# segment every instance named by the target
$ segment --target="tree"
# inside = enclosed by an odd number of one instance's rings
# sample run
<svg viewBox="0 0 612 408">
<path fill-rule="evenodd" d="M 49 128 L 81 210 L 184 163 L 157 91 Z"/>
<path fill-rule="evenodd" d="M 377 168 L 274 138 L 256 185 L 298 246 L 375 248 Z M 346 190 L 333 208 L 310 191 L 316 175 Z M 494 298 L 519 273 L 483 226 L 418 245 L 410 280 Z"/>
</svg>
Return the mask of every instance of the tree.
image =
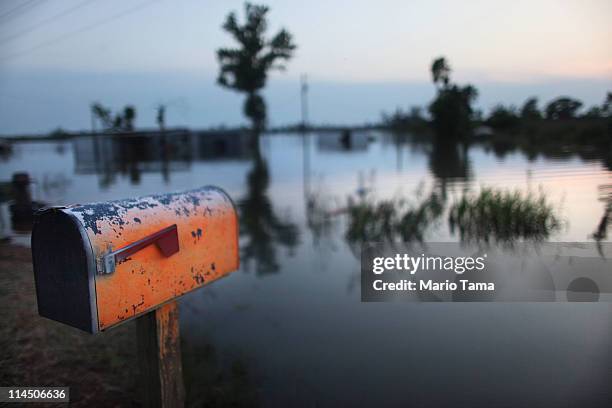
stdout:
<svg viewBox="0 0 612 408">
<path fill-rule="evenodd" d="M 586 119 L 599 119 L 603 117 L 602 110 L 599 106 L 593 106 L 583 114 L 582 117 Z"/>
<path fill-rule="evenodd" d="M 456 139 L 465 137 L 471 130 L 474 112 L 472 106 L 472 104 L 477 97 L 478 93 L 475 87 L 471 85 L 467 85 L 463 87 L 450 83 L 450 75 L 451 69 L 448 63 L 444 57 L 439 57 L 432 62 L 431 69 L 432 77 L 434 84 L 438 86 L 438 92 L 436 98 L 429 106 L 429 111 L 432 118 L 432 122 L 438 136 L 442 136 L 447 139 Z"/>
<path fill-rule="evenodd" d="M 124 107 L 123 113 L 118 113 L 113 117 L 111 110 L 98 103 L 94 103 L 91 107 L 93 115 L 101 122 L 106 131 L 121 131 L 130 132 L 134 130 L 134 121 L 136 117 L 136 109 L 130 105 Z"/>
<path fill-rule="evenodd" d="M 101 123 L 106 130 L 113 128 L 113 122 L 110 109 L 106 108 L 99 103 L 95 103 L 91 105 L 92 113 Z"/>
<path fill-rule="evenodd" d="M 513 129 L 519 126 L 520 122 L 520 119 L 516 109 L 514 106 L 506 107 L 500 104 L 494 107 L 491 112 L 487 120 L 487 124 L 494 129 L 507 130 Z"/>
<path fill-rule="evenodd" d="M 124 108 L 124 109 L 121 126 L 122 129 L 126 131 L 133 131 L 134 127 L 134 125 L 133 125 L 136 115 L 136 111 L 134 107 L 130 105 L 129 105 Z"/>
<path fill-rule="evenodd" d="M 612 117 L 612 92 L 607 92 L 606 98 L 602 106 L 601 110 L 603 115 L 608 117 Z"/>
<path fill-rule="evenodd" d="M 430 105 L 429 109 L 434 127 L 438 135 L 448 139 L 458 139 L 467 136 L 471 130 L 473 111 L 472 104 L 477 97 L 478 93 L 475 87 L 468 85 L 463 87 L 453 84 L 440 89 L 436 98 Z"/>
<path fill-rule="evenodd" d="M 538 98 L 533 97 L 526 100 L 521 110 L 520 115 L 522 119 L 529 120 L 537 120 L 542 118 L 542 115 L 537 106 L 538 104 Z"/>
<path fill-rule="evenodd" d="M 395 129 L 399 129 L 420 128 L 425 126 L 426 120 L 423 116 L 421 107 L 417 106 L 412 106 L 409 111 L 404 111 L 398 107 L 395 112 L 390 114 L 382 113 L 382 125 Z"/>
<path fill-rule="evenodd" d="M 262 129 L 266 120 L 266 109 L 265 102 L 258 92 L 265 86 L 269 70 L 275 69 L 282 70 L 286 67 L 282 64 L 291 58 L 296 47 L 292 40 L 291 34 L 287 30 L 282 29 L 270 39 L 265 38 L 267 27 L 266 16 L 269 10 L 267 6 L 245 3 L 245 10 L 246 23 L 238 24 L 236 13 L 232 12 L 228 15 L 222 27 L 232 36 L 239 46 L 235 48 L 221 48 L 217 50 L 217 56 L 220 66 L 218 81 L 219 85 L 239 92 L 246 93 L 247 97 L 244 106 L 244 113 L 251 121 L 256 130 Z"/>
<path fill-rule="evenodd" d="M 434 84 L 439 86 L 440 88 L 447 87 L 450 82 L 450 75 L 451 69 L 444 57 L 439 57 L 433 61 L 431 67 L 431 71 Z"/>
<path fill-rule="evenodd" d="M 576 117 L 576 112 L 581 108 L 583 104 L 579 101 L 568 97 L 561 97 L 552 101 L 547 105 L 546 110 L 546 115 L 547 119 L 555 120 L 564 119 L 570 119 Z"/>
</svg>

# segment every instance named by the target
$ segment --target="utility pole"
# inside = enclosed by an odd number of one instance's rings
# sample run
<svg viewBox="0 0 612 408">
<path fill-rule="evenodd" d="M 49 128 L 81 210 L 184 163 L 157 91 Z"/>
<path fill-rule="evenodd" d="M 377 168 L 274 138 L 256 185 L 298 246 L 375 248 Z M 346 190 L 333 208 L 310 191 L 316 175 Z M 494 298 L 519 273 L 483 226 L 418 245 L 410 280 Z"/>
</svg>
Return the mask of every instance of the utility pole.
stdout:
<svg viewBox="0 0 612 408">
<path fill-rule="evenodd" d="M 91 130 L 93 135 L 94 134 L 96 133 L 96 125 L 94 112 L 93 105 L 92 103 L 90 106 Z"/>
<path fill-rule="evenodd" d="M 305 129 L 307 125 L 308 119 L 308 103 L 307 96 L 308 90 L 307 75 L 303 73 L 300 78 L 301 84 L 301 106 L 302 124 L 302 128 Z"/>
<path fill-rule="evenodd" d="M 156 120 L 161 132 L 163 133 L 165 129 L 165 112 L 166 106 L 162 104 L 159 104 L 157 108 L 157 113 Z"/>
</svg>

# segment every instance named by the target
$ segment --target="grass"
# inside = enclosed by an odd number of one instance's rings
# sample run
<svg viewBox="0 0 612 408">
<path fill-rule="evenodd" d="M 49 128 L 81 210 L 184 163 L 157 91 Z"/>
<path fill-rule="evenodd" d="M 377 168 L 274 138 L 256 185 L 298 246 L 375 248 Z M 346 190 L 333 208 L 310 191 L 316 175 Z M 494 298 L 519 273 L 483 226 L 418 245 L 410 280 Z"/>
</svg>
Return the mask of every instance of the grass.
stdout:
<svg viewBox="0 0 612 408">
<path fill-rule="evenodd" d="M 561 228 L 562 224 L 554 208 L 543 194 L 524 193 L 484 187 L 478 194 L 467 194 L 452 205 L 448 205 L 441 194 L 434 192 L 420 202 L 409 204 L 404 200 L 384 200 L 379 202 L 363 199 L 357 202 L 349 202 L 346 238 L 349 243 L 380 242 L 422 242 L 431 225 L 441 218 L 447 210 L 451 234 L 458 234 L 461 242 L 487 242 L 508 244 L 520 240 L 544 241 Z"/>
<path fill-rule="evenodd" d="M 482 241 L 487 242 L 509 243 L 519 240 L 535 240 L 540 241 L 548 239 L 550 235 L 561 228 L 561 221 L 556 215 L 553 207 L 542 193 L 536 195 L 529 193 L 514 192 L 489 188 L 484 188 L 477 194 L 465 195 L 449 209 L 449 225 L 452 233 L 458 232 L 461 241 L 476 242 Z"/>
<path fill-rule="evenodd" d="M 440 217 L 444 210 L 444 202 L 438 193 L 432 193 L 420 202 L 411 204 L 404 200 L 387 200 L 375 203 L 364 200 L 357 203 L 349 202 L 348 211 L 349 223 L 346 235 L 347 240 L 352 243 L 375 242 L 401 242 L 423 241 L 428 227 Z"/>
<path fill-rule="evenodd" d="M 8 245 L 0 245 L 0 341 L 0 385 L 5 386 L 70 386 L 71 406 L 131 406 L 137 403 L 135 397 L 137 372 L 136 368 L 135 329 L 133 322 L 125 324 L 112 331 L 94 336 L 38 316 L 36 304 L 30 249 Z"/>
<path fill-rule="evenodd" d="M 0 244 L 0 343 L 0 386 L 69 386 L 71 407 L 123 407 L 140 406 L 139 401 L 136 333 L 134 321 L 130 321 L 104 333 L 92 335 L 53 321 L 38 316 L 37 310 L 30 249 L 6 244 Z M 254 386 L 249 368 L 242 359 L 233 359 L 227 364 L 222 364 L 213 346 L 204 340 L 191 341 L 182 335 L 184 377 L 187 390 L 187 406 L 236 407 L 253 407 L 259 404 L 258 390 Z"/>
</svg>

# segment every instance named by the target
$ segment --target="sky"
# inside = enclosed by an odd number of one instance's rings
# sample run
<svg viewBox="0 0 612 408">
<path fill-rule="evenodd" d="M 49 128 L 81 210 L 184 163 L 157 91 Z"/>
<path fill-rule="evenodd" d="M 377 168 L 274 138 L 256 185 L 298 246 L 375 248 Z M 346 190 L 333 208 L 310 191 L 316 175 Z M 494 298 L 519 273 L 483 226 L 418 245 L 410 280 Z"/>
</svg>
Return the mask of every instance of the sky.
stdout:
<svg viewBox="0 0 612 408">
<path fill-rule="evenodd" d="M 427 104 L 434 96 L 429 69 L 432 59 L 444 55 L 451 64 L 453 81 L 474 84 L 480 91 L 478 106 L 486 112 L 496 103 L 521 104 L 527 97 L 537 96 L 544 102 L 562 94 L 580 98 L 588 105 L 601 103 L 607 90 L 612 90 L 612 2 L 608 0 L 455 1 L 451 0 L 408 1 L 379 0 L 375 1 L 269 1 L 269 34 L 285 26 L 293 35 L 298 48 L 286 71 L 272 73 L 264 93 L 269 106 L 270 125 L 281 125 L 300 121 L 299 76 L 307 73 L 310 85 L 309 103 L 310 121 L 317 123 L 362 123 L 379 119 L 382 111 Z M 242 1 L 152 0 L 3 0 L 0 4 L 0 134 L 44 132 L 60 127 L 71 131 L 90 128 L 89 105 L 96 101 L 117 110 L 130 103 L 138 109 L 137 126 L 154 126 L 155 106 L 167 104 L 168 125 L 200 127 L 246 123 L 241 114 L 242 96 L 215 85 L 218 66 L 214 51 L 221 46 L 232 46 L 232 39 L 220 28 L 228 12 L 234 10 L 242 17 Z"/>
</svg>

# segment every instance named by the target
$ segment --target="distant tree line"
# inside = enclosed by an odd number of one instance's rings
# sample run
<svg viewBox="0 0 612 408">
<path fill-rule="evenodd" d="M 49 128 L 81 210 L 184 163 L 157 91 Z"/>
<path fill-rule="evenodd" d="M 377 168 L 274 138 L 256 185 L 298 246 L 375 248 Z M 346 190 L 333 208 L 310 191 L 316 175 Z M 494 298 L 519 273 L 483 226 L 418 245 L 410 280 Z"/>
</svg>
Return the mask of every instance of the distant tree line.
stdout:
<svg viewBox="0 0 612 408">
<path fill-rule="evenodd" d="M 608 92 L 605 99 L 601 105 L 593 106 L 581 114 L 583 103 L 576 99 L 566 96 L 559 97 L 551 101 L 541 111 L 538 106 L 538 99 L 534 97 L 528 98 L 521 107 L 499 104 L 494 106 L 487 117 L 483 118 L 481 113 L 472 107 L 478 95 L 478 90 L 471 84 L 462 86 L 455 84 L 451 81 L 451 67 L 443 56 L 433 61 L 431 67 L 432 80 L 438 93 L 427 109 L 430 115 L 429 120 L 422 115 L 422 108 L 413 106 L 409 111 L 404 111 L 399 108 L 391 114 L 382 113 L 382 125 L 393 128 L 405 128 L 418 129 L 428 122 L 438 134 L 443 134 L 447 138 L 454 139 L 461 138 L 469 134 L 475 124 L 482 123 L 496 130 L 511 130 L 519 128 L 521 124 L 541 120 L 557 121 L 556 120 L 612 118 L 612 92 Z"/>
<path fill-rule="evenodd" d="M 602 104 L 594 106 L 582 113 L 579 112 L 583 105 L 581 101 L 566 96 L 557 98 L 549 102 L 541 112 L 538 108 L 538 99 L 534 97 L 528 99 L 520 109 L 512 105 L 506 106 L 499 104 L 492 109 L 485 123 L 494 129 L 507 130 L 518 128 L 524 121 L 549 120 L 592 119 L 612 118 L 612 92 L 608 92 L 606 97 Z"/>
</svg>

